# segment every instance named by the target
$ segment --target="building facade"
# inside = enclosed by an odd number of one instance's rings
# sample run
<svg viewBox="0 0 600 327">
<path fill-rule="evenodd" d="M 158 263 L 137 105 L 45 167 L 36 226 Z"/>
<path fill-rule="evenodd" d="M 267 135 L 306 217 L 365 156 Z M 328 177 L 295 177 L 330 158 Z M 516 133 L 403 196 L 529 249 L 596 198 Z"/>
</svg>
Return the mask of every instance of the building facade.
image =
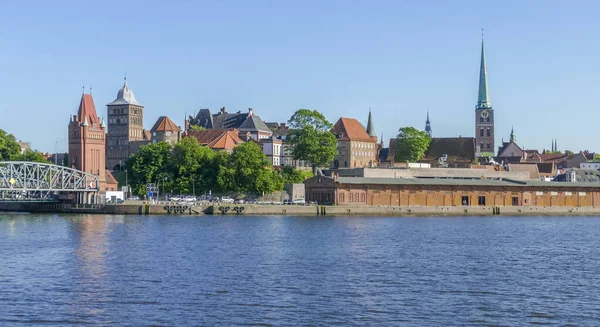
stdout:
<svg viewBox="0 0 600 327">
<path fill-rule="evenodd" d="M 144 140 L 143 119 L 144 106 L 137 101 L 132 90 L 128 87 L 126 78 L 124 84 L 118 92 L 116 99 L 107 105 L 108 128 L 106 154 L 107 167 L 113 171 L 120 170 L 122 166 L 132 153 L 130 146 L 130 142 Z"/>
<path fill-rule="evenodd" d="M 377 137 L 374 132 L 371 116 L 369 113 L 369 124 L 373 136 L 369 135 L 364 127 L 358 120 L 351 118 L 340 118 L 333 127 L 332 132 L 337 136 L 337 153 L 333 163 L 333 168 L 368 167 L 377 166 L 378 160 L 378 150 Z"/>
<path fill-rule="evenodd" d="M 494 136 L 494 110 L 490 98 L 486 61 L 483 39 L 482 41 L 480 71 L 478 97 L 475 113 L 475 133 L 477 153 L 493 153 L 495 149 Z"/>
<path fill-rule="evenodd" d="M 160 116 L 150 131 L 151 135 L 151 143 L 166 142 L 172 145 L 180 141 L 182 136 L 182 131 L 180 127 L 176 125 L 173 121 L 166 116 Z"/>
<path fill-rule="evenodd" d="M 77 114 L 71 117 L 68 129 L 68 153 L 69 167 L 98 176 L 100 185 L 98 186 L 100 191 L 113 191 L 117 189 L 116 182 L 110 173 L 106 170 L 105 151 L 106 129 L 105 122 L 98 117 L 91 94 L 83 94 L 80 103 Z"/>
<path fill-rule="evenodd" d="M 263 152 L 267 157 L 273 166 L 279 166 L 284 165 L 282 160 L 283 148 L 283 141 L 279 139 L 273 138 L 266 139 L 261 139 L 259 143 L 263 150 Z"/>
<path fill-rule="evenodd" d="M 363 206 L 367 205 L 386 206 L 494 206 L 549 206 L 553 207 L 568 206 L 580 207 L 600 205 L 600 184 L 596 183 L 549 182 L 535 181 L 521 182 L 509 181 L 474 179 L 470 180 L 462 179 L 396 179 L 374 178 L 316 176 L 305 181 L 306 201 L 315 201 L 321 204 L 333 204 L 341 206 Z"/>
</svg>

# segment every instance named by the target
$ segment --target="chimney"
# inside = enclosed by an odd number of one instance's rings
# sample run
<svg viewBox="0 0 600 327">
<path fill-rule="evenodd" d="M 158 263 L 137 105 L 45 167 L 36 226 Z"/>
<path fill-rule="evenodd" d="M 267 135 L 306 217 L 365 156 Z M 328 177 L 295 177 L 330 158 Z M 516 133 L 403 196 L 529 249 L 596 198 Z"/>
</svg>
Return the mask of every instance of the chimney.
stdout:
<svg viewBox="0 0 600 327">
<path fill-rule="evenodd" d="M 220 114 L 224 114 L 228 112 L 226 112 L 226 107 L 222 107 L 221 109 L 220 107 Z"/>
<path fill-rule="evenodd" d="M 190 121 L 189 119 L 185 119 L 184 125 L 185 127 L 184 131 L 188 131 L 189 129 Z"/>
<path fill-rule="evenodd" d="M 253 110 L 254 109 L 250 108 L 248 110 L 248 116 L 253 116 Z"/>
</svg>

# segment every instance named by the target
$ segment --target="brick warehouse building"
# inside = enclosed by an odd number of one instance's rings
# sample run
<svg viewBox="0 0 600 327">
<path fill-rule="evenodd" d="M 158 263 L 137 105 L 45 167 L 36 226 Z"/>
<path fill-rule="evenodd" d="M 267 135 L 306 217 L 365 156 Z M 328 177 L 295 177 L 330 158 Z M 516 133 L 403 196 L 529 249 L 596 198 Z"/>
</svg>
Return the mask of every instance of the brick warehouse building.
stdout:
<svg viewBox="0 0 600 327">
<path fill-rule="evenodd" d="M 307 201 L 315 201 L 321 204 L 333 204 L 341 206 L 379 205 L 388 206 L 538 206 L 600 206 L 600 185 L 591 183 L 557 182 L 501 180 L 489 179 L 438 179 L 339 177 L 315 176 L 305 181 Z"/>
</svg>

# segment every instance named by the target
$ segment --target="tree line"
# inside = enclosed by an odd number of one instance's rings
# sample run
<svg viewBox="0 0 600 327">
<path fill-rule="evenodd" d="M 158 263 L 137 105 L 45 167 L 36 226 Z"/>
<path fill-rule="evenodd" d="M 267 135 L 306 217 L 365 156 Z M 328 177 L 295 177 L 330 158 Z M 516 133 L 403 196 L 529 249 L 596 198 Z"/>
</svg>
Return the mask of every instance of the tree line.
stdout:
<svg viewBox="0 0 600 327">
<path fill-rule="evenodd" d="M 139 151 L 128 159 L 126 164 L 132 193 L 139 195 L 146 194 L 146 183 L 154 183 L 163 194 L 201 194 L 210 192 L 239 192 L 256 195 L 268 194 L 278 190 L 282 190 L 285 183 L 302 183 L 310 174 L 288 167 L 274 167 L 263 152 L 260 146 L 254 142 L 246 142 L 235 147 L 231 153 L 224 151 L 215 151 L 199 144 L 195 137 L 187 137 L 172 146 L 168 142 L 151 143 L 141 147 Z"/>
<path fill-rule="evenodd" d="M 14 135 L 8 133 L 0 128 L 0 161 L 25 161 L 47 163 L 49 162 L 43 154 L 39 152 L 28 149 L 21 154 L 21 147 L 17 141 Z"/>
</svg>

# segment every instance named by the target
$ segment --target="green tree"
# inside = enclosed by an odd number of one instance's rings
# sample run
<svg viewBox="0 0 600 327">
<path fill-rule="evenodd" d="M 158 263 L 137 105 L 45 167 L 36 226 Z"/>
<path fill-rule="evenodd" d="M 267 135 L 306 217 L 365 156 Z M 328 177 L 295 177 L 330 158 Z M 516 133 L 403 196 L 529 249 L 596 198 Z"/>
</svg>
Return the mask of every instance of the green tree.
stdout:
<svg viewBox="0 0 600 327">
<path fill-rule="evenodd" d="M 174 174 L 174 189 L 182 194 L 190 194 L 194 191 L 199 192 L 208 188 L 214 179 L 212 177 L 214 173 L 213 164 L 213 159 L 216 155 L 214 151 L 209 148 L 201 146 L 195 137 L 187 137 L 175 145 L 172 151 Z"/>
<path fill-rule="evenodd" d="M 397 136 L 396 145 L 395 161 L 405 161 L 414 162 L 421 159 L 428 148 L 431 141 L 431 137 L 426 132 L 418 130 L 413 127 L 404 127 L 399 129 L 399 132 Z"/>
<path fill-rule="evenodd" d="M 239 145 L 235 148 L 225 164 L 221 166 L 218 175 L 218 181 L 222 189 L 227 190 L 249 192 L 255 194 L 267 194 L 272 192 L 276 187 L 270 162 L 259 146 L 253 142 L 247 142 Z"/>
<path fill-rule="evenodd" d="M 129 182 L 131 187 L 132 193 L 143 196 L 146 192 L 146 183 L 156 183 L 160 181 L 162 185 L 166 176 L 167 181 L 173 181 L 171 153 L 171 146 L 166 142 L 160 142 L 158 143 L 151 143 L 141 147 L 138 152 L 127 160 L 126 165 L 129 176 Z"/>
<path fill-rule="evenodd" d="M 35 162 L 46 163 L 50 163 L 50 162 L 42 153 L 37 151 L 33 151 L 28 149 L 23 154 L 18 156 L 17 160 L 22 161 Z"/>
<path fill-rule="evenodd" d="M 11 134 L 6 133 L 5 131 L 0 129 L 0 161 L 18 160 L 20 156 L 21 148 L 17 141 L 15 137 Z"/>
<path fill-rule="evenodd" d="M 306 178 L 312 177 L 312 173 L 308 171 L 302 171 L 294 168 L 290 166 L 286 166 L 279 171 L 283 183 L 286 184 L 303 183 Z"/>
<path fill-rule="evenodd" d="M 195 125 L 190 125 L 189 127 L 190 131 L 202 131 L 206 130 L 206 128 L 201 126 Z"/>
<path fill-rule="evenodd" d="M 304 109 L 300 109 L 291 116 L 288 122 L 290 126 L 291 131 L 288 135 L 289 142 L 293 158 L 297 160 L 302 160 L 312 163 L 313 174 L 316 174 L 316 168 L 328 165 L 335 157 L 337 153 L 337 140 L 334 134 L 330 132 L 333 125 L 319 112 L 315 110 Z"/>
</svg>

